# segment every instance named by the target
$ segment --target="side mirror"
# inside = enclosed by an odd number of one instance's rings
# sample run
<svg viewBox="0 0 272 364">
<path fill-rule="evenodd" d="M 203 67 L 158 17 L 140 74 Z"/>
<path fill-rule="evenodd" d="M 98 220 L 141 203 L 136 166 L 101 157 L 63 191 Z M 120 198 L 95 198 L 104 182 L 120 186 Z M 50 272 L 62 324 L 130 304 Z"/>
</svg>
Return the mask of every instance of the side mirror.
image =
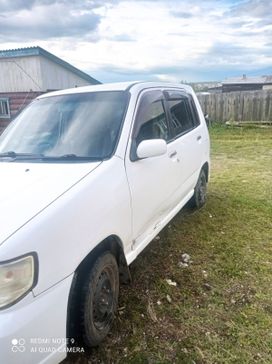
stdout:
<svg viewBox="0 0 272 364">
<path fill-rule="evenodd" d="M 165 140 L 161 139 L 155 139 L 151 140 L 145 140 L 143 141 L 138 145 L 136 153 L 138 158 L 142 159 L 151 157 L 160 156 L 166 154 L 167 150 L 167 145 Z"/>
</svg>

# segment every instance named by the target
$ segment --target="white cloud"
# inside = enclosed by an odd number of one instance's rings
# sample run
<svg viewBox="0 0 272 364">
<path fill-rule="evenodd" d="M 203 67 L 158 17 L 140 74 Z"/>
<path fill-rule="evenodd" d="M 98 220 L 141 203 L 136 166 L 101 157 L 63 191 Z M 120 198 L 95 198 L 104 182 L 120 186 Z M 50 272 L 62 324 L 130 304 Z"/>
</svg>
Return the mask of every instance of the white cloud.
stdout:
<svg viewBox="0 0 272 364">
<path fill-rule="evenodd" d="M 269 45 L 272 32 L 265 10 L 265 0 L 250 0 L 246 2 L 235 2 L 233 6 L 229 1 L 208 0 L 204 2 L 200 0 L 150 1 L 123 0 L 103 2 L 99 1 L 89 1 L 81 2 L 81 8 L 63 0 L 58 6 L 67 10 L 61 23 L 56 25 L 56 30 L 62 25 L 59 33 L 52 28 L 49 35 L 39 24 L 54 26 L 48 17 L 48 6 L 35 5 L 30 9 L 24 9 L 14 15 L 22 17 L 27 29 L 26 18 L 42 19 L 34 24 L 37 28 L 35 43 L 82 69 L 90 72 L 95 78 L 103 77 L 102 81 L 119 79 L 144 78 L 177 81 L 184 79 L 204 78 L 215 79 L 226 74 L 271 67 L 272 55 Z M 1 44 L 1 49 L 32 44 L 28 42 L 19 42 L 17 33 L 17 41 Z M 83 18 L 76 21 L 77 14 Z M 93 24 L 88 24 L 88 15 Z M 9 30 L 12 34 L 12 23 Z M 266 20 L 261 24 L 262 17 Z"/>
</svg>

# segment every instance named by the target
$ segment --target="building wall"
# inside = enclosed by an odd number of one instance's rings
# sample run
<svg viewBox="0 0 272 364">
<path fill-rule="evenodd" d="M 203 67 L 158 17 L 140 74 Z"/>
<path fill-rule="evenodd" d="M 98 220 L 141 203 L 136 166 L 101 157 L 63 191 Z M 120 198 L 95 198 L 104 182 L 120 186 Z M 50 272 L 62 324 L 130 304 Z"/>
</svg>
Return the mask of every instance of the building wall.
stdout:
<svg viewBox="0 0 272 364">
<path fill-rule="evenodd" d="M 272 84 L 268 84 L 263 86 L 263 90 L 272 90 Z"/>
<path fill-rule="evenodd" d="M 262 90 L 263 86 L 263 84 L 252 84 L 246 83 L 244 84 L 223 84 L 222 88 L 222 92 L 226 92 L 243 91 L 249 91 Z"/>
<path fill-rule="evenodd" d="M 0 118 L 0 135 L 6 127 L 15 116 L 26 106 L 35 98 L 41 94 L 41 92 L 20 92 L 12 93 L 14 92 L 10 93 L 0 93 L 0 99 L 3 98 L 7 98 L 9 101 L 10 114 L 10 118 Z"/>
<path fill-rule="evenodd" d="M 55 90 L 75 87 L 76 86 L 81 86 L 90 85 L 90 83 L 77 75 L 58 64 L 42 56 L 24 56 L 26 57 L 0 58 L 0 92 L 26 92 L 30 91 L 39 92 L 45 92 L 49 90 Z"/>
<path fill-rule="evenodd" d="M 269 90 L 271 90 L 272 88 L 272 83 L 264 83 L 266 84 L 260 83 L 259 84 L 253 83 L 239 83 L 235 84 L 223 84 L 222 88 L 222 92 L 247 91 Z"/>
<path fill-rule="evenodd" d="M 41 81 L 42 85 L 42 89 L 45 91 L 48 90 L 52 90 L 70 88 L 88 85 L 91 83 L 83 79 L 68 70 L 44 57 L 40 57 L 41 73 L 42 77 Z"/>
<path fill-rule="evenodd" d="M 10 113 L 9 117 L 2 118 L 0 114 L 0 134 L 14 117 L 37 96 L 49 90 L 55 90 L 68 88 L 72 88 L 76 86 L 81 86 L 90 85 L 90 83 L 67 69 L 41 55 L 28 56 L 5 58 L 0 58 L 0 99 L 8 99 Z"/>
<path fill-rule="evenodd" d="M 30 56 L 28 57 L 4 58 L 0 59 L 0 92 L 23 92 L 32 90 L 33 91 L 42 91 L 41 76 L 40 61 L 38 56 Z"/>
</svg>

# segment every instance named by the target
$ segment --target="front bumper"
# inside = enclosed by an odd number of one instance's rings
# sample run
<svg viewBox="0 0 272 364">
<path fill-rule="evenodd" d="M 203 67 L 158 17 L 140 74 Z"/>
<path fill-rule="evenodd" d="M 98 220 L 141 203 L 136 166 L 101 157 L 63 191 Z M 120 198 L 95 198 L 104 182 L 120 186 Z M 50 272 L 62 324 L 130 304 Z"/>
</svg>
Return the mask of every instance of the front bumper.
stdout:
<svg viewBox="0 0 272 364">
<path fill-rule="evenodd" d="M 35 297 L 30 293 L 22 300 L 13 306 L 0 312 L 0 359 L 1 363 L 16 364 L 58 363 L 66 357 L 66 327 L 68 299 L 73 276 L 71 275 L 45 292 Z"/>
</svg>

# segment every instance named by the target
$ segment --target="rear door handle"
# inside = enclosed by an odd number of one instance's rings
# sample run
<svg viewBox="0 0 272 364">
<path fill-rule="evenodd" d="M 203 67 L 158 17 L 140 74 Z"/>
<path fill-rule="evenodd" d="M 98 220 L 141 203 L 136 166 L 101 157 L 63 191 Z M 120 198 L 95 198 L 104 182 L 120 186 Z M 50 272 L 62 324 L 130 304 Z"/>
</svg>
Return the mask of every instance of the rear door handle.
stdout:
<svg viewBox="0 0 272 364">
<path fill-rule="evenodd" d="M 200 134 L 197 138 L 197 141 L 200 141 L 202 138 Z"/>
</svg>

